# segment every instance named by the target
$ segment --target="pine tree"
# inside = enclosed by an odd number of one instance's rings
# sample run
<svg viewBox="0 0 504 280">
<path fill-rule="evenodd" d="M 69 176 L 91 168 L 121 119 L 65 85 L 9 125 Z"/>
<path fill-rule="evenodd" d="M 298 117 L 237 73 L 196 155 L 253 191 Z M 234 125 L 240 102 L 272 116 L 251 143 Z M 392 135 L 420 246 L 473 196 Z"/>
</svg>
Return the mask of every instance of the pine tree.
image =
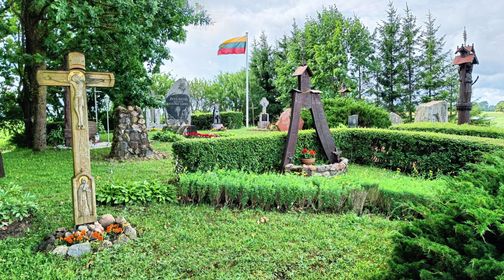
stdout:
<svg viewBox="0 0 504 280">
<path fill-rule="evenodd" d="M 406 80 L 405 81 L 405 93 L 403 101 L 405 108 L 408 113 L 408 117 L 411 122 L 413 119 L 413 111 L 415 110 L 416 100 L 416 83 L 418 75 L 419 58 L 418 56 L 417 43 L 419 32 L 420 31 L 416 24 L 416 18 L 412 13 L 407 4 L 406 6 L 405 15 L 402 21 L 402 30 L 401 37 L 404 48 L 405 57 L 404 58 L 404 64 Z"/>
<path fill-rule="evenodd" d="M 382 86 L 383 90 L 380 94 L 381 98 L 388 110 L 397 112 L 399 108 L 398 103 L 403 95 L 404 71 L 404 52 L 401 40 L 401 20 L 392 2 L 389 1 L 387 13 L 387 20 L 382 22 L 378 27 L 377 50 L 376 56 L 380 59 L 381 63 L 380 68 L 380 73 L 378 77 L 378 83 Z"/>
<path fill-rule="evenodd" d="M 424 102 L 441 98 L 440 93 L 443 88 L 446 84 L 446 78 L 447 64 L 446 64 L 448 53 L 443 51 L 444 45 L 445 45 L 444 36 L 438 38 L 437 33 L 440 27 L 435 25 L 435 20 L 430 12 L 427 14 L 427 20 L 425 23 L 425 29 L 421 36 L 421 44 L 422 50 L 420 56 L 420 64 L 421 68 L 419 85 L 423 93 L 422 98 Z"/>
<path fill-rule="evenodd" d="M 371 67 L 372 61 L 370 58 L 374 51 L 372 42 L 371 41 L 371 36 L 368 30 L 360 21 L 356 16 L 354 19 L 350 21 L 346 37 L 347 52 L 349 55 L 349 73 L 351 78 L 355 84 L 355 95 L 361 100 L 366 90 L 365 87 L 369 87 L 372 74 Z"/>
</svg>

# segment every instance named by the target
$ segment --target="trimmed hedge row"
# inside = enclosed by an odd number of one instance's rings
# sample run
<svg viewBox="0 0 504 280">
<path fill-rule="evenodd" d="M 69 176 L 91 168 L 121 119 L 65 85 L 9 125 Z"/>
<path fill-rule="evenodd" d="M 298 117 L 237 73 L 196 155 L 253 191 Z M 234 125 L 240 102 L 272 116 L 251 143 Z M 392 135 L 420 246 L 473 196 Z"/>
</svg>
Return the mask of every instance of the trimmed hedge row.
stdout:
<svg viewBox="0 0 504 280">
<path fill-rule="evenodd" d="M 456 173 L 468 163 L 477 162 L 483 152 L 498 150 L 504 149 L 504 141 L 495 139 L 421 132 L 374 129 L 335 129 L 331 131 L 337 145 L 343 152 L 343 156 L 348 158 L 355 163 L 375 166 L 394 170 L 399 169 L 404 172 L 411 173 Z M 204 171 L 220 169 L 234 170 L 241 170 L 260 173 L 276 171 L 280 169 L 286 138 L 286 133 L 268 133 L 250 137 L 235 137 L 208 139 L 178 142 L 173 145 L 178 172 L 187 171 Z M 301 149 L 305 147 L 316 149 L 319 162 L 325 160 L 314 131 L 302 131 L 299 135 L 296 155 L 300 154 Z"/>
<path fill-rule="evenodd" d="M 221 112 L 220 114 L 222 123 L 226 128 L 231 129 L 238 129 L 243 127 L 244 120 L 243 113 L 239 112 L 230 111 L 228 112 Z M 199 130 L 209 130 L 212 128 L 213 120 L 213 113 L 205 113 L 197 112 L 191 115 L 191 124 L 195 126 Z"/>
<path fill-rule="evenodd" d="M 219 170 L 210 172 L 185 173 L 180 175 L 178 185 L 178 194 L 182 202 L 191 203 L 204 203 L 216 206 L 223 206 L 243 208 L 260 208 L 266 210 L 276 209 L 280 211 L 299 210 L 319 211 L 337 213 L 352 211 L 361 215 L 363 211 L 389 215 L 396 217 L 403 217 L 408 214 L 410 208 L 407 204 L 427 203 L 431 198 L 426 195 L 416 194 L 409 192 L 384 190 L 375 184 L 366 185 L 341 177 L 336 180 L 330 178 L 316 177 L 305 177 L 294 175 L 262 174 L 249 173 L 233 170 Z"/>
<path fill-rule="evenodd" d="M 462 135 L 474 136 L 481 137 L 504 139 L 504 129 L 501 128 L 477 126 L 464 124 L 465 125 L 459 125 L 452 123 L 438 123 L 423 122 L 419 123 L 411 123 L 392 126 L 391 129 L 397 130 L 420 131 L 432 132 L 449 134 Z"/>
</svg>

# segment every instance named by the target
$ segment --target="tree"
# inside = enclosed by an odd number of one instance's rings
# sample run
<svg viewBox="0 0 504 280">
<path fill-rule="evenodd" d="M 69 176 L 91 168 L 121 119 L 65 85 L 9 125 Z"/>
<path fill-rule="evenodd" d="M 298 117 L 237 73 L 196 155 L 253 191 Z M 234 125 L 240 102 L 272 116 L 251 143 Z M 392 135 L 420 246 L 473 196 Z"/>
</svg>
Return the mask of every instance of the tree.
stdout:
<svg viewBox="0 0 504 280">
<path fill-rule="evenodd" d="M 495 111 L 498 112 L 504 112 L 504 101 L 500 101 L 496 104 L 495 109 Z"/>
<path fill-rule="evenodd" d="M 259 41 L 254 41 L 250 66 L 252 79 L 255 79 L 261 90 L 257 92 L 251 92 L 251 96 L 254 101 L 260 100 L 265 96 L 269 102 L 268 111 L 273 116 L 278 116 L 282 111 L 283 107 L 278 99 L 279 95 L 274 84 L 275 72 L 275 66 L 274 53 L 271 46 L 268 44 L 266 35 L 263 31 L 259 37 Z M 254 107 L 259 105 L 255 103 L 252 103 L 253 108 Z"/>
<path fill-rule="evenodd" d="M 151 81 L 150 90 L 152 99 L 151 104 L 153 106 L 158 107 L 162 106 L 164 100 L 167 94 L 171 88 L 175 81 L 175 79 L 170 73 L 164 74 L 166 73 L 157 73 L 151 76 Z"/>
<path fill-rule="evenodd" d="M 189 5 L 186 0 L 167 1 L 163 0 L 140 1 L 118 0 L 88 1 L 83 2 L 56 0 L 13 0 L 2 3 L 1 15 L 15 21 L 20 27 L 21 56 L 15 59 L 22 58 L 23 72 L 18 75 L 22 85 L 18 100 L 23 112 L 25 142 L 36 150 L 45 148 L 45 130 L 47 93 L 44 87 L 39 88 L 36 81 L 36 71 L 46 67 L 61 68 L 63 56 L 70 51 L 85 52 L 88 70 L 107 71 L 115 72 L 116 77 L 116 87 L 108 92 L 115 104 L 131 104 L 142 105 L 148 102 L 149 95 L 146 91 L 150 82 L 147 74 L 157 72 L 163 60 L 171 58 L 165 43 L 170 40 L 181 42 L 186 38 L 184 27 L 190 24 L 204 24 L 210 22 L 206 12 L 199 6 Z M 4 28 L 8 22 L 2 20 L 0 30 Z M 0 46 L 6 43 L 2 39 Z"/>
<path fill-rule="evenodd" d="M 389 1 L 387 13 L 387 20 L 382 22 L 378 27 L 376 49 L 376 54 L 381 62 L 378 78 L 378 83 L 381 85 L 382 89 L 380 96 L 385 105 L 389 111 L 397 112 L 400 107 L 396 104 L 403 97 L 404 72 L 404 51 L 401 39 L 401 20 L 392 2 Z"/>
<path fill-rule="evenodd" d="M 372 77 L 372 65 L 373 61 L 370 59 L 374 52 L 371 36 L 368 30 L 360 21 L 357 17 L 354 17 L 349 23 L 346 39 L 346 44 L 347 52 L 349 55 L 349 66 L 348 66 L 350 78 L 355 85 L 355 96 L 362 100 L 364 94 L 368 89 L 364 88 L 370 86 L 370 81 Z"/>
<path fill-rule="evenodd" d="M 418 74 L 417 69 L 419 61 L 417 51 L 417 44 L 419 29 L 416 25 L 416 18 L 412 13 L 407 4 L 402 22 L 401 37 L 405 54 L 404 61 L 404 65 L 406 77 L 405 84 L 406 86 L 403 101 L 405 105 L 405 108 L 408 113 L 409 121 L 413 121 L 413 111 L 415 111 L 416 99 L 416 83 Z"/>
<path fill-rule="evenodd" d="M 210 111 L 212 105 L 209 100 L 211 100 L 214 94 L 211 89 L 211 83 L 208 81 L 203 79 L 194 79 L 189 82 L 190 86 L 192 105 L 192 111 Z"/>
<path fill-rule="evenodd" d="M 425 23 L 425 29 L 421 36 L 421 46 L 422 52 L 420 58 L 420 65 L 421 69 L 420 74 L 419 86 L 424 92 L 423 100 L 424 102 L 440 98 L 439 93 L 446 84 L 447 59 L 448 53 L 443 51 L 444 45 L 444 36 L 438 38 L 437 33 L 440 27 L 435 25 L 435 20 L 430 12 L 427 14 L 427 20 Z"/>
</svg>

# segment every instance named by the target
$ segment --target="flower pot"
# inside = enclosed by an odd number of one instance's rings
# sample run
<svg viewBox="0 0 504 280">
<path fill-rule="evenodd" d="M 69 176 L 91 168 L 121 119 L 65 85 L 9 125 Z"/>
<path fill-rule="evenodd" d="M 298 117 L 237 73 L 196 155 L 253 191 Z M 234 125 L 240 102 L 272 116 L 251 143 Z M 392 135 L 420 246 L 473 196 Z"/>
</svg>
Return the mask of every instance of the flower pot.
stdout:
<svg viewBox="0 0 504 280">
<path fill-rule="evenodd" d="M 314 164 L 316 159 L 314 158 L 302 158 L 301 161 L 303 164 L 308 165 L 312 165 Z"/>
</svg>

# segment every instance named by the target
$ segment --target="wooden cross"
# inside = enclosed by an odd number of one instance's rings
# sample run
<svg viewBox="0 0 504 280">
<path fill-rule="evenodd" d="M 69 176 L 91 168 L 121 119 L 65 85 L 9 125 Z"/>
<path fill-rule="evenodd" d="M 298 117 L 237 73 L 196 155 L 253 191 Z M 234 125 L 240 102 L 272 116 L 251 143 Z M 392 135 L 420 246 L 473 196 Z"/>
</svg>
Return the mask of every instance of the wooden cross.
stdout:
<svg viewBox="0 0 504 280">
<path fill-rule="evenodd" d="M 87 103 L 86 87 L 113 87 L 115 80 L 114 75 L 110 73 L 85 72 L 85 58 L 82 53 L 74 52 L 70 52 L 67 61 L 68 67 L 68 71 L 59 71 L 39 70 L 37 73 L 37 81 L 40 86 L 53 86 L 70 87 L 70 99 L 72 142 L 74 177 L 72 178 L 73 210 L 74 221 L 76 225 L 95 222 L 97 218 L 96 207 L 95 181 L 91 174 L 90 152 L 89 147 Z"/>
<path fill-rule="evenodd" d="M 336 148 L 334 140 L 330 132 L 323 108 L 320 96 L 321 91 L 313 90 L 311 88 L 310 76 L 313 74 L 310 69 L 306 64 L 297 68 L 293 75 L 298 77 L 298 88 L 292 91 L 292 106 L 290 122 L 287 140 L 282 161 L 282 169 L 284 170 L 286 165 L 293 162 L 298 135 L 298 125 L 301 115 L 301 110 L 304 108 L 309 108 L 313 118 L 317 135 L 320 141 L 325 154 L 331 164 L 332 163 L 339 162 L 341 152 Z"/>
</svg>

